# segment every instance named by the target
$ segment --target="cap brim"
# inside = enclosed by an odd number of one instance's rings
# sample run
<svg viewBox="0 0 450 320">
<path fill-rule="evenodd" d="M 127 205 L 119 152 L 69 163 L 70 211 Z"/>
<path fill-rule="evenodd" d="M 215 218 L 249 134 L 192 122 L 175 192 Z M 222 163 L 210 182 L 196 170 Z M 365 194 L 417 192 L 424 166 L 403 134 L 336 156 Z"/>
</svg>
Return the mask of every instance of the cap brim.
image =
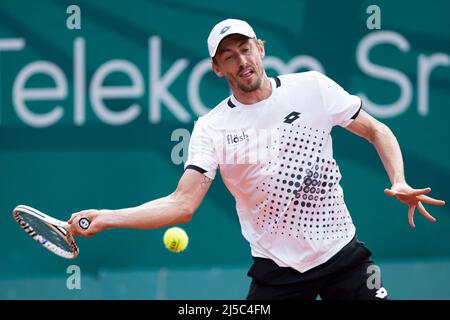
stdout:
<svg viewBox="0 0 450 320">
<path fill-rule="evenodd" d="M 220 38 L 220 41 L 219 39 L 218 43 L 214 49 L 214 51 L 210 55 L 211 57 L 215 57 L 216 54 L 219 47 L 221 43 L 225 38 L 229 36 L 238 34 L 244 36 L 248 38 L 253 38 L 256 36 L 252 35 L 254 34 L 250 35 L 244 33 L 238 32 L 233 32 L 235 33 L 231 33 L 227 34 Z"/>
</svg>

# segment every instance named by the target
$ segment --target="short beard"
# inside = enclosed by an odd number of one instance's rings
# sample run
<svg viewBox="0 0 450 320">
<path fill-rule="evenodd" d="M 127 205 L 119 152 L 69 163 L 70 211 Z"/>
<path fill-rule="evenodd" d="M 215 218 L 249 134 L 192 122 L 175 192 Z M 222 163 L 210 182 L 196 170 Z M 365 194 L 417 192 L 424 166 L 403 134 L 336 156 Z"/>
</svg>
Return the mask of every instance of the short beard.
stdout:
<svg viewBox="0 0 450 320">
<path fill-rule="evenodd" d="M 258 77 L 255 83 L 248 85 L 242 84 L 237 81 L 237 85 L 239 89 L 243 92 L 247 93 L 252 92 L 260 88 L 261 86 L 262 81 L 262 77 Z"/>
</svg>

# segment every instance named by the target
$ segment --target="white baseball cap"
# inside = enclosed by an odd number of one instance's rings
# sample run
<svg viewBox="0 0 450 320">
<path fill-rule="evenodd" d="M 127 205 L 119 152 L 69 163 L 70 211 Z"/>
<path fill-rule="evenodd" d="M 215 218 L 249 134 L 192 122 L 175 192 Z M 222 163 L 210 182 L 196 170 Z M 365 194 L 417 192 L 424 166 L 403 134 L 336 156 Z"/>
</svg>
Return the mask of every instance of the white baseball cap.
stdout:
<svg viewBox="0 0 450 320">
<path fill-rule="evenodd" d="M 234 19 L 227 19 L 217 23 L 211 31 L 207 41 L 210 57 L 214 57 L 216 53 L 218 47 L 223 38 L 229 35 L 234 34 L 241 34 L 250 38 L 256 38 L 256 34 L 250 25 L 246 22 L 242 20 Z"/>
</svg>

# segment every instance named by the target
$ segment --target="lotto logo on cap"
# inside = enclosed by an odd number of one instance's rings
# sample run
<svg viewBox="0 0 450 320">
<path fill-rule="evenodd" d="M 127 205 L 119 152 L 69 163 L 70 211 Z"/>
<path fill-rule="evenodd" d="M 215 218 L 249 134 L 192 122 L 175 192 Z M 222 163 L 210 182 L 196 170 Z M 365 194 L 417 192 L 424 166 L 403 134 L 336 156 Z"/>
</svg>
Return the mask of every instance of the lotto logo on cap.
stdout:
<svg viewBox="0 0 450 320">
<path fill-rule="evenodd" d="M 218 47 L 222 39 L 229 35 L 234 34 L 241 34 L 250 38 L 256 38 L 256 35 L 251 26 L 246 22 L 242 20 L 234 19 L 226 19 L 215 25 L 210 34 L 208 38 L 208 48 L 210 57 L 214 57 L 216 53 Z"/>
</svg>

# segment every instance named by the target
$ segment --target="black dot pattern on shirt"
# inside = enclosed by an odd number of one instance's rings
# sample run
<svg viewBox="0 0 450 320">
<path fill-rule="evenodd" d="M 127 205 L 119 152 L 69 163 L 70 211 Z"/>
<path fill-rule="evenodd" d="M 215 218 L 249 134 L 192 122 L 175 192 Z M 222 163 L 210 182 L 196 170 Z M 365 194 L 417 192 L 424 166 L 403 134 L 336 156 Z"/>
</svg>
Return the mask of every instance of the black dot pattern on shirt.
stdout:
<svg viewBox="0 0 450 320">
<path fill-rule="evenodd" d="M 313 240 L 337 239 L 352 236 L 353 223 L 345 205 L 342 190 L 339 185 L 341 175 L 338 167 L 334 159 L 327 159 L 320 156 L 329 138 L 329 133 L 294 123 L 278 129 L 280 134 L 278 169 L 257 188 L 268 195 L 264 200 L 256 205 L 260 213 L 257 215 L 256 222 L 259 227 L 273 234 L 279 234 L 290 237 Z"/>
</svg>

